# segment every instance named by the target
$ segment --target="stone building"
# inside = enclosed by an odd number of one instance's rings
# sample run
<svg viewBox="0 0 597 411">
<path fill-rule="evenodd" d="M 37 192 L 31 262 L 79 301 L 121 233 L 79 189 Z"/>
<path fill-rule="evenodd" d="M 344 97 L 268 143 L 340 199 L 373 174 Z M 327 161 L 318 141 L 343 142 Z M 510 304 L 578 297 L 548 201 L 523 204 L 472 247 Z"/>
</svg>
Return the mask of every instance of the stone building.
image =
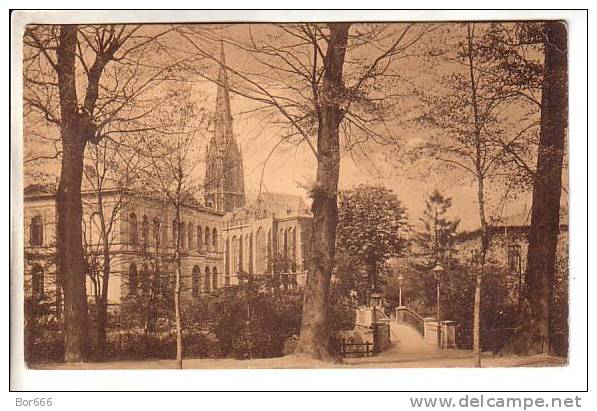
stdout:
<svg viewBox="0 0 597 411">
<path fill-rule="evenodd" d="M 108 189 L 103 192 L 105 222 L 112 228 L 107 229 L 109 241 L 107 250 L 110 260 L 110 277 L 108 293 L 108 304 L 118 304 L 129 295 L 137 292 L 139 285 L 159 261 L 170 261 L 174 253 L 177 230 L 174 220 L 174 208 L 157 199 L 127 194 L 126 199 L 118 189 Z M 190 296 L 222 287 L 223 283 L 222 275 L 224 271 L 221 232 L 224 213 L 204 206 L 190 198 L 181 209 L 181 251 L 183 286 L 183 296 Z M 27 295 L 50 296 L 60 302 L 60 291 L 56 281 L 55 255 L 56 251 L 56 215 L 55 192 L 52 187 L 30 186 L 25 191 L 25 287 Z M 88 270 L 87 293 L 91 297 L 95 291 L 94 274 L 103 264 L 106 249 L 102 241 L 100 215 L 93 191 L 85 189 L 82 193 L 83 203 L 83 243 Z M 115 206 L 120 209 L 113 214 Z"/>
<path fill-rule="evenodd" d="M 300 197 L 286 194 L 264 193 L 251 205 L 226 214 L 223 225 L 223 240 L 225 244 L 225 257 L 226 263 L 225 284 L 236 284 L 238 280 L 236 273 L 241 272 L 259 275 L 269 275 L 283 273 L 280 279 L 283 285 L 290 284 L 303 285 L 306 277 L 305 265 L 306 247 L 308 243 L 312 217 L 309 209 Z"/>
<path fill-rule="evenodd" d="M 246 205 L 243 164 L 241 154 L 232 130 L 232 120 L 226 71 L 223 64 L 219 70 L 214 133 L 209 143 L 205 179 L 205 194 L 203 203 L 190 195 L 184 201 L 179 228 L 174 223 L 175 209 L 162 199 L 123 191 L 117 187 L 103 188 L 104 220 L 110 222 L 109 237 L 110 277 L 108 293 L 109 304 L 119 304 L 132 293 L 136 293 L 140 285 L 162 261 L 172 261 L 178 229 L 181 233 L 182 298 L 193 298 L 222 287 L 237 285 L 239 272 L 263 275 L 279 271 L 275 263 L 281 259 L 288 263 L 281 270 L 287 272 L 283 278 L 298 284 L 304 282 L 305 247 L 311 223 L 311 215 L 308 207 L 298 195 L 262 193 L 253 204 Z M 28 296 L 52 298 L 60 308 L 61 292 L 56 280 L 56 186 L 30 185 L 24 191 L 25 259 L 25 289 Z M 101 240 L 101 218 L 98 212 L 97 193 L 89 187 L 82 189 L 84 247 L 88 268 L 87 294 L 90 298 L 97 291 L 95 274 L 102 264 L 105 248 Z M 222 61 L 224 65 L 224 53 L 222 48 Z"/>
<path fill-rule="evenodd" d="M 488 264 L 501 268 L 504 281 L 508 288 L 509 296 L 511 303 L 517 303 L 524 284 L 524 274 L 526 270 L 526 260 L 528 248 L 528 236 L 530 225 L 530 210 L 526 210 L 521 213 L 503 218 L 502 221 L 496 222 L 489 226 L 491 240 L 486 260 Z M 474 260 L 480 248 L 481 238 L 481 231 L 479 229 L 469 232 L 462 233 L 456 238 L 459 259 L 464 262 Z M 568 245 L 568 234 L 567 213 L 562 211 L 560 221 L 560 232 L 558 240 L 557 259 L 558 264 L 564 266 L 558 267 L 559 277 L 567 275 Z"/>
</svg>

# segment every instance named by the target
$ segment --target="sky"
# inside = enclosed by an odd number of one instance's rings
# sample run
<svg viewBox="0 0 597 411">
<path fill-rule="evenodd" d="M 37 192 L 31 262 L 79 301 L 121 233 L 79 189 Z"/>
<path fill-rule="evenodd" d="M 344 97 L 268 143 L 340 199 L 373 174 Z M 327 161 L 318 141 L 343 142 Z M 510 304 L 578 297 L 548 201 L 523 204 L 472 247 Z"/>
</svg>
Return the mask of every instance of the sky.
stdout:
<svg viewBox="0 0 597 411">
<path fill-rule="evenodd" d="M 430 137 L 430 131 L 416 126 L 408 114 L 420 104 L 411 97 L 406 97 L 403 107 L 393 108 L 403 115 L 389 125 L 388 132 L 396 135 L 400 144 L 393 147 L 368 143 L 351 153 L 343 153 L 340 169 L 340 189 L 346 189 L 363 183 L 383 185 L 391 189 L 407 208 L 411 224 L 416 224 L 423 211 L 425 200 L 435 188 L 453 199 L 452 216 L 461 220 L 460 229 L 469 230 L 479 227 L 476 197 L 476 185 L 461 173 L 424 162 L 413 164 L 403 158 L 400 150 Z M 232 92 L 231 105 L 233 117 L 233 129 L 243 157 L 246 191 L 249 199 L 254 198 L 260 190 L 302 195 L 306 197 L 306 189 L 314 180 L 317 163 L 314 155 L 306 144 L 281 144 L 269 155 L 279 141 L 282 129 L 254 110 L 261 106 L 254 101 Z M 227 65 L 235 71 L 256 73 L 260 70 L 254 59 L 238 46 L 249 38 L 248 26 L 244 25 L 229 26 L 219 30 L 210 30 L 198 40 L 198 44 L 214 56 L 219 57 L 219 39 L 224 39 Z M 423 89 L 434 82 L 434 69 L 425 58 L 413 54 L 395 62 L 403 84 L 414 84 Z M 530 207 L 530 192 L 522 193 L 517 200 L 509 201 L 504 210 L 500 201 L 501 193 L 489 186 L 487 192 L 490 212 L 507 215 L 516 214 Z M 192 86 L 192 93 L 207 113 L 215 111 L 216 84 L 199 75 L 188 79 Z M 51 144 L 32 135 L 56 135 L 56 129 L 40 132 L 39 122 L 25 118 L 25 152 L 52 152 Z M 277 29 L 266 25 L 253 25 L 249 34 L 275 45 L 285 40 L 275 36 Z M 364 47 L 347 56 L 349 60 L 348 70 L 377 55 L 379 50 Z M 193 47 L 180 38 L 171 37 L 164 40 L 171 53 L 193 53 Z M 208 128 L 197 132 L 197 153 L 204 153 L 212 130 Z M 208 59 L 201 68 L 207 77 L 215 78 L 218 66 Z M 57 174 L 59 163 L 56 159 L 43 164 L 43 170 L 49 174 Z M 241 79 L 230 72 L 229 78 L 233 89 L 245 90 Z M 423 50 L 442 37 L 433 34 L 420 40 Z M 194 171 L 196 179 L 202 179 L 204 171 L 204 158 L 198 158 L 199 165 Z M 441 32 L 451 41 L 457 41 L 455 30 Z M 405 25 L 396 25 L 395 31 L 401 30 Z M 278 90 L 281 96 L 287 95 L 285 90 Z M 159 26 L 148 29 L 159 30 Z"/>
</svg>

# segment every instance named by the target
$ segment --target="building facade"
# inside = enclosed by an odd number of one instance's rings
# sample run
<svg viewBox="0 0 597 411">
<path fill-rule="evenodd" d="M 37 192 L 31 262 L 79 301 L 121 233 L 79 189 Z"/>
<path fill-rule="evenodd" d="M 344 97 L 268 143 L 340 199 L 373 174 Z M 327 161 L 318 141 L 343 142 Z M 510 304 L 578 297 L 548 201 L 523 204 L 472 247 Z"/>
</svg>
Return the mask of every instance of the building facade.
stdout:
<svg viewBox="0 0 597 411">
<path fill-rule="evenodd" d="M 527 263 L 526 259 L 528 250 L 528 237 L 530 226 L 530 214 L 527 210 L 522 213 L 504 218 L 500 223 L 495 223 L 489 226 L 491 240 L 486 259 L 488 264 L 501 269 L 499 275 L 504 275 L 503 282 L 507 287 L 510 303 L 518 303 L 524 288 L 524 275 Z M 556 281 L 561 281 L 568 273 L 568 233 L 567 214 L 563 212 L 560 219 L 560 230 L 558 238 L 556 277 Z M 481 230 L 476 230 L 471 232 L 462 233 L 457 238 L 457 250 L 458 258 L 464 262 L 475 261 L 481 245 Z"/>
<path fill-rule="evenodd" d="M 284 272 L 287 280 L 296 283 L 304 282 L 305 246 L 310 228 L 311 216 L 309 209 L 299 196 L 264 193 L 252 204 L 246 205 L 242 157 L 232 130 L 232 119 L 224 53 L 222 48 L 222 64 L 219 70 L 214 133 L 209 143 L 204 185 L 205 194 L 203 203 L 190 195 L 184 200 L 179 227 L 175 223 L 175 208 L 161 198 L 124 192 L 117 187 L 102 190 L 102 208 L 98 208 L 97 193 L 89 188 L 82 190 L 83 214 L 83 244 L 87 267 L 87 293 L 90 298 L 100 291 L 103 261 L 109 260 L 108 304 L 116 305 L 139 290 L 140 286 L 155 272 L 172 263 L 179 230 L 181 235 L 180 253 L 182 265 L 182 298 L 196 298 L 201 294 L 239 283 L 239 273 L 262 275 Z M 55 299 L 57 308 L 61 305 L 61 293 L 56 276 L 56 186 L 33 185 L 26 188 L 24 194 L 25 256 L 25 290 L 28 297 Z"/>
</svg>

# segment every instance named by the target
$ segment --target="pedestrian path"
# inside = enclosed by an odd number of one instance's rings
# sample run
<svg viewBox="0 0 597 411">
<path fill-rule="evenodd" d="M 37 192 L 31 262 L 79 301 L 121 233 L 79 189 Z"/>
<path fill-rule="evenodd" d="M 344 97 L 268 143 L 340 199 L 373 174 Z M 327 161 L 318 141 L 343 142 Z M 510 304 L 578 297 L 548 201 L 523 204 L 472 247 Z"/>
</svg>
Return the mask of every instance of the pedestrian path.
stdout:
<svg viewBox="0 0 597 411">
<path fill-rule="evenodd" d="M 402 353 L 415 354 L 435 353 L 441 350 L 435 345 L 425 342 L 422 335 L 409 326 L 404 324 L 399 324 L 393 321 L 390 324 L 390 333 L 392 344 L 391 350 L 398 351 Z"/>
</svg>

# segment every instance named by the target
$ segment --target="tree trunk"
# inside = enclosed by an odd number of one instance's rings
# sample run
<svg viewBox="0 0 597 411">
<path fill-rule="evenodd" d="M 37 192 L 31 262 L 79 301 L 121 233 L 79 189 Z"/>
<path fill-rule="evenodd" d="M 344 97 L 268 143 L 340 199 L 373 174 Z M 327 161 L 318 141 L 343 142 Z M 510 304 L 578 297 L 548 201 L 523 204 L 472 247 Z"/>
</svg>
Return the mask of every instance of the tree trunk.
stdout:
<svg viewBox="0 0 597 411">
<path fill-rule="evenodd" d="M 475 282 L 473 330 L 473 343 L 474 363 L 475 367 L 481 367 L 481 321 L 481 311 L 482 285 L 485 263 L 490 241 L 488 224 L 486 220 L 484 188 L 484 179 L 480 174 L 478 177 L 478 205 L 481 227 L 481 244 Z"/>
<path fill-rule="evenodd" d="M 88 341 L 88 320 L 83 247 L 82 242 L 82 217 L 81 184 L 83 172 L 83 158 L 86 142 L 80 130 L 81 126 L 77 108 L 77 95 L 75 79 L 75 55 L 77 40 L 77 27 L 72 24 L 60 27 L 60 39 L 57 51 L 58 77 L 60 100 L 61 124 L 60 130 L 63 150 L 61 172 L 57 195 L 57 235 L 58 277 L 64 293 L 64 325 L 65 353 L 64 358 L 66 362 L 78 362 L 87 360 L 89 346 Z"/>
<path fill-rule="evenodd" d="M 528 355 L 551 352 L 550 335 L 550 312 L 554 284 L 556 256 L 559 226 L 562 167 L 567 121 L 567 32 L 563 22 L 551 21 L 545 23 L 544 30 L 545 46 L 545 55 L 540 137 L 538 153 L 536 178 L 534 186 L 527 260 L 526 279 L 518 330 L 501 352 L 522 355 Z"/>
<path fill-rule="evenodd" d="M 481 311 L 482 285 L 485 263 L 490 240 L 485 208 L 485 197 L 484 193 L 485 177 L 483 151 L 481 135 L 482 129 L 477 94 L 477 84 L 474 71 L 473 36 L 473 29 L 470 23 L 467 26 L 468 54 L 468 65 L 470 78 L 471 98 L 473 113 L 475 144 L 475 173 L 477 181 L 477 197 L 478 207 L 481 229 L 481 243 L 475 279 L 475 290 L 473 312 L 473 343 L 474 363 L 475 367 L 481 367 Z"/>
<path fill-rule="evenodd" d="M 325 61 L 324 78 L 317 143 L 318 155 L 318 165 L 315 185 L 312 192 L 313 201 L 312 206 L 313 218 L 308 267 L 308 274 L 305 287 L 301 329 L 295 353 L 318 359 L 331 359 L 327 318 L 328 314 L 328 293 L 334 263 L 337 221 L 337 195 L 340 161 L 339 126 L 342 120 L 340 101 L 343 92 L 342 73 L 350 23 L 330 24 L 330 32 Z"/>
<path fill-rule="evenodd" d="M 100 301 L 98 306 L 97 319 L 96 350 L 96 358 L 101 361 L 106 359 L 107 353 L 106 341 L 107 339 L 107 326 L 108 294 L 110 271 L 110 260 L 109 245 L 106 238 L 104 241 L 103 264 L 103 269 L 101 295 Z"/>
<path fill-rule="evenodd" d="M 175 222 L 177 225 L 177 234 L 175 256 L 176 269 L 175 274 L 175 286 L 174 293 L 175 315 L 176 337 L 176 360 L 177 368 L 182 369 L 183 348 L 182 339 L 182 332 L 181 313 L 180 302 L 181 280 L 181 268 L 180 246 L 181 242 L 180 221 L 180 201 L 176 206 L 176 217 Z M 180 195 L 178 195 L 178 199 L 180 199 Z"/>
</svg>

